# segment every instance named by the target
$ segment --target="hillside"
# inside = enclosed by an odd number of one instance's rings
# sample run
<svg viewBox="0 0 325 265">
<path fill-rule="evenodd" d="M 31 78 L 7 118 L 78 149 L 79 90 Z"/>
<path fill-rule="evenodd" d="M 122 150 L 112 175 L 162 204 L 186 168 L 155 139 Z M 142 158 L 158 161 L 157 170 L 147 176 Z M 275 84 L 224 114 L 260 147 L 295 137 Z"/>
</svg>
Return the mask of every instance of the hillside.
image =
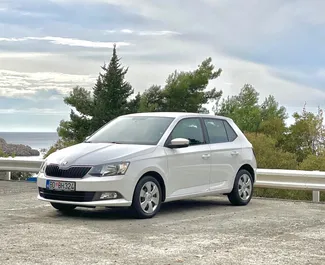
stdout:
<svg viewBox="0 0 325 265">
<path fill-rule="evenodd" d="M 4 139 L 0 138 L 0 157 L 11 156 L 39 156 L 40 154 L 41 153 L 37 150 L 32 149 L 30 146 L 28 146 L 20 144 L 8 144 Z"/>
</svg>

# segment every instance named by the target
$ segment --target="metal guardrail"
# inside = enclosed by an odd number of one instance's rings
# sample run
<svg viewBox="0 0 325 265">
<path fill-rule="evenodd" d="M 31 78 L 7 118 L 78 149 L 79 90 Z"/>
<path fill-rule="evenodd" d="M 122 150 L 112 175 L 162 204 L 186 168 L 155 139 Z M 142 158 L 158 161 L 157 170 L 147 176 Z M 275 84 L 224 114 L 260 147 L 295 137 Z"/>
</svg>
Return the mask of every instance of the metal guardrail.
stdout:
<svg viewBox="0 0 325 265">
<path fill-rule="evenodd" d="M 43 160 L 24 160 L 17 158 L 19 159 L 5 158 L 0 158 L 0 179 L 6 180 L 10 180 L 11 178 L 11 172 L 25 172 L 38 173 L 43 162 Z"/>
<path fill-rule="evenodd" d="M 314 202 L 320 202 L 320 191 L 325 191 L 325 171 L 313 171 L 293 170 L 271 169 L 257 169 L 257 178 L 256 187 L 267 188 L 285 189 L 300 190 L 308 190 L 313 192 L 312 195 Z"/>
<path fill-rule="evenodd" d="M 0 171 L 8 171 L 27 172 L 38 173 L 43 162 L 43 160 L 28 160 L 12 159 L 8 159 L 4 158 L 3 160 L 1 157 L 0 162 Z"/>
<path fill-rule="evenodd" d="M 313 191 L 313 202 L 320 202 L 320 191 L 325 191 L 325 172 L 321 171 L 312 171 L 292 170 L 270 169 L 257 169 L 257 176 L 256 187 L 267 188 L 287 189 L 300 190 L 308 190 Z M 2 179 L 10 180 L 10 172 L 16 171 L 19 172 L 28 172 L 37 173 L 39 170 L 43 161 L 44 160 L 25 160 L 4 158 L 0 158 L 0 173 L 3 172 Z M 0 178 L 1 180 L 1 173 Z"/>
</svg>

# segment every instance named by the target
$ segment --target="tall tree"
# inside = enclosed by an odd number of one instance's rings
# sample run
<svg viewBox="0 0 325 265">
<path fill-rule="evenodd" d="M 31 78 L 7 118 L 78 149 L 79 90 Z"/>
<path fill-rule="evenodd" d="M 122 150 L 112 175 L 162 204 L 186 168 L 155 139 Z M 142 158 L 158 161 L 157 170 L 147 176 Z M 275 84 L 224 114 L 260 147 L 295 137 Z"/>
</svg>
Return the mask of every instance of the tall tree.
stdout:
<svg viewBox="0 0 325 265">
<path fill-rule="evenodd" d="M 283 133 L 285 126 L 286 111 L 284 107 L 280 106 L 273 96 L 268 96 L 260 106 L 259 101 L 259 94 L 253 86 L 249 84 L 245 84 L 238 95 L 236 95 L 223 99 L 221 103 L 217 102 L 215 109 L 215 114 L 229 117 L 233 119 L 244 132 L 261 132 L 273 135 L 279 135 Z"/>
<path fill-rule="evenodd" d="M 122 115 L 129 113 L 129 98 L 134 92 L 131 85 L 125 80 L 125 76 L 128 70 L 128 68 L 121 67 L 120 60 L 117 55 L 116 50 L 116 46 L 114 46 L 113 51 L 113 55 L 110 62 L 108 66 L 104 65 L 101 69 L 105 72 L 101 74 L 94 89 L 94 99 L 93 125 L 93 129 L 97 129 L 116 117 Z"/>
<path fill-rule="evenodd" d="M 153 85 L 148 89 L 143 92 L 141 96 L 140 104 L 139 108 L 139 112 L 154 112 L 165 111 L 166 109 L 166 104 L 163 91 L 161 87 L 162 86 Z"/>
<path fill-rule="evenodd" d="M 276 101 L 274 96 L 273 95 L 269 95 L 264 101 L 261 106 L 261 117 L 264 122 L 264 120 L 279 119 L 284 120 L 289 117 L 288 116 L 286 112 L 286 110 L 284 106 L 279 106 L 279 103 Z"/>
<path fill-rule="evenodd" d="M 299 163 L 310 155 L 316 156 L 322 154 L 323 154 L 325 145 L 325 130 L 323 122 L 323 111 L 319 108 L 317 114 L 310 112 L 306 111 L 305 105 L 301 114 L 297 113 L 297 112 L 293 114 L 295 121 L 288 129 L 283 142 L 283 148 L 288 151 L 297 154 Z"/>
<path fill-rule="evenodd" d="M 82 141 L 86 135 L 92 132 L 91 131 L 90 117 L 92 116 L 93 106 L 93 100 L 89 91 L 81 87 L 77 86 L 73 88 L 68 97 L 64 98 L 64 102 L 72 107 L 70 114 L 70 120 L 66 121 L 62 120 L 57 130 L 60 137 L 63 143 L 70 143 L 70 144 Z"/>
<path fill-rule="evenodd" d="M 193 71 L 183 72 L 175 71 L 167 77 L 165 87 L 156 86 L 155 85 L 146 90 L 142 95 L 140 106 L 140 112 L 153 111 L 173 111 L 196 112 L 206 112 L 205 105 L 214 100 L 216 100 L 221 97 L 223 91 L 219 91 L 215 88 L 207 91 L 207 87 L 210 81 L 219 77 L 222 71 L 220 68 L 216 71 L 211 58 L 207 58 L 199 65 L 197 69 Z"/>
<path fill-rule="evenodd" d="M 76 86 L 64 100 L 66 104 L 72 107 L 69 121 L 61 121 L 58 130 L 59 135 L 64 142 L 74 143 L 81 142 L 84 138 L 98 129 L 105 124 L 118 116 L 137 111 L 141 97 L 138 94 L 134 99 L 130 99 L 130 97 L 134 92 L 132 86 L 124 79 L 128 69 L 121 66 L 120 59 L 117 55 L 116 48 L 114 44 L 113 53 L 109 65 L 102 66 L 103 73 L 100 73 L 92 90 L 92 93 L 84 88 Z"/>
<path fill-rule="evenodd" d="M 259 132 L 261 132 L 267 135 L 269 135 L 276 139 L 278 143 L 283 140 L 283 137 L 286 131 L 286 126 L 285 121 L 288 117 L 286 110 L 284 106 L 279 106 L 279 104 L 275 99 L 274 95 L 269 95 L 264 101 L 261 106 L 261 121 L 259 129 Z"/>
<path fill-rule="evenodd" d="M 206 89 L 210 81 L 215 79 L 219 77 L 222 71 L 223 70 L 219 68 L 216 72 L 215 67 L 212 63 L 212 59 L 209 57 L 200 64 L 197 69 L 193 71 L 183 72 L 178 72 L 176 71 L 167 78 L 165 87 L 163 93 L 166 103 L 166 111 L 175 111 L 198 112 L 202 111 L 204 105 L 208 103 L 221 97 L 223 91 L 219 91 L 215 88 L 208 91 Z"/>
<path fill-rule="evenodd" d="M 261 112 L 260 107 L 258 104 L 259 97 L 259 93 L 255 90 L 253 86 L 249 84 L 245 84 L 238 95 L 233 96 L 223 100 L 220 106 L 217 106 L 215 114 L 229 117 L 233 119 L 243 131 L 248 132 L 257 132 L 261 122 Z"/>
</svg>

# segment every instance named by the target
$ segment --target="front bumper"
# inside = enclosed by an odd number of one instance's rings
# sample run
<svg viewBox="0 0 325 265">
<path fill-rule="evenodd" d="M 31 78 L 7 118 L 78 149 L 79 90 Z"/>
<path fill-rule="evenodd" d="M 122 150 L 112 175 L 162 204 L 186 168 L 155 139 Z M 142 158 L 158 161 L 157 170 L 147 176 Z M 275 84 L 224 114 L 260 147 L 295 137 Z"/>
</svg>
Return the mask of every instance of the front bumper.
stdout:
<svg viewBox="0 0 325 265">
<path fill-rule="evenodd" d="M 124 199 L 119 199 L 105 200 L 97 201 L 83 202 L 79 202 L 62 200 L 46 199 L 38 195 L 37 198 L 38 199 L 42 201 L 49 202 L 65 204 L 69 204 L 74 205 L 88 207 L 127 207 L 131 206 L 132 202 L 128 201 Z"/>
<path fill-rule="evenodd" d="M 39 191 L 37 198 L 42 201 L 75 205 L 89 207 L 99 206 L 108 207 L 124 207 L 131 206 L 134 189 L 134 184 L 131 179 L 125 175 L 123 176 L 99 177 L 95 177 L 87 175 L 83 179 L 66 178 L 48 177 L 43 174 L 39 174 L 37 178 L 37 184 Z M 75 182 L 76 192 L 67 192 L 53 191 L 46 189 L 46 180 L 54 180 Z M 116 192 L 119 196 L 115 199 L 100 199 L 100 195 L 107 192 Z"/>
</svg>

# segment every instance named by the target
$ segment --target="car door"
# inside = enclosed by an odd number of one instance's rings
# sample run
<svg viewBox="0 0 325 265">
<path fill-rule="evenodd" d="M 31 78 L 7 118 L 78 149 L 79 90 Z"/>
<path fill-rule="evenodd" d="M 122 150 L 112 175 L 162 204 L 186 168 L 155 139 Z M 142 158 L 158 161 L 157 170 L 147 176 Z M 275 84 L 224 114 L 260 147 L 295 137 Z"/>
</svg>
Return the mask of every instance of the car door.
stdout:
<svg viewBox="0 0 325 265">
<path fill-rule="evenodd" d="M 175 148 L 173 149 L 169 148 L 165 148 L 168 162 L 168 197 L 177 197 L 200 193 L 208 191 L 210 183 L 210 148 L 206 141 L 203 131 L 203 122 L 198 118 L 184 118 L 177 123 L 167 140 L 167 142 L 177 138 L 184 138 L 189 139 L 190 143 L 189 147 Z"/>
<path fill-rule="evenodd" d="M 226 189 L 231 186 L 240 164 L 241 150 L 241 144 L 235 132 L 231 127 L 227 121 L 222 119 L 208 118 L 204 118 L 204 125 L 206 129 L 209 140 L 209 144 L 211 151 L 211 166 L 210 189 L 212 191 L 216 191 Z"/>
</svg>

